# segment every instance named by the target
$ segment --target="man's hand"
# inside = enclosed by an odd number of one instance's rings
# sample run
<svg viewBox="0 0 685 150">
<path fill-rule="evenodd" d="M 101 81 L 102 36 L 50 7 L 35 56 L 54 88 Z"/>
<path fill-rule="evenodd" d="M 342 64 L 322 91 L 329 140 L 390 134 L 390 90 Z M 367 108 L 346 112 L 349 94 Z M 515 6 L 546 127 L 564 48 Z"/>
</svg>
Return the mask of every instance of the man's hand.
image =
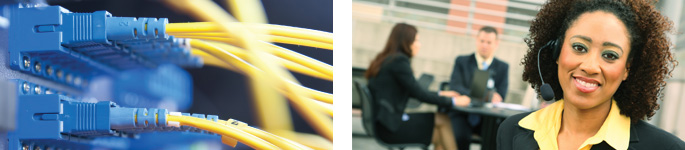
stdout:
<svg viewBox="0 0 685 150">
<path fill-rule="evenodd" d="M 439 94 L 440 96 L 451 97 L 455 97 L 460 96 L 462 95 L 455 91 L 440 91 Z"/>
<path fill-rule="evenodd" d="M 459 95 L 461 96 L 456 96 L 452 98 L 453 102 L 454 105 L 457 106 L 464 107 L 468 107 L 470 103 L 471 99 L 467 96 L 463 96 Z"/>
<path fill-rule="evenodd" d="M 491 99 L 492 104 L 498 104 L 502 102 L 503 98 L 499 94 L 495 92 L 493 95 L 492 101 Z"/>
</svg>

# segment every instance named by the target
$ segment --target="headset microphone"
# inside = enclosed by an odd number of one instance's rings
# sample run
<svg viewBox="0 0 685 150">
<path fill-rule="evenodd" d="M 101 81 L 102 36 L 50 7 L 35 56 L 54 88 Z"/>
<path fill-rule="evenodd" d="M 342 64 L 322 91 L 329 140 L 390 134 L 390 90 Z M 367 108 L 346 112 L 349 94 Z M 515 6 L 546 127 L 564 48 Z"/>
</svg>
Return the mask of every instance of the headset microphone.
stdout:
<svg viewBox="0 0 685 150">
<path fill-rule="evenodd" d="M 548 47 L 552 46 L 553 49 L 554 47 L 554 52 L 555 58 L 558 57 L 557 50 L 558 46 L 558 40 L 553 40 L 549 42 L 541 48 L 539 49 L 538 54 L 537 60 L 538 62 L 538 71 L 542 82 L 542 86 L 540 88 L 541 95 L 544 100 L 548 101 L 552 100 L 555 96 L 554 97 L 554 92 L 549 84 L 545 83 L 541 73 L 540 66 L 540 54 L 542 50 Z"/>
</svg>

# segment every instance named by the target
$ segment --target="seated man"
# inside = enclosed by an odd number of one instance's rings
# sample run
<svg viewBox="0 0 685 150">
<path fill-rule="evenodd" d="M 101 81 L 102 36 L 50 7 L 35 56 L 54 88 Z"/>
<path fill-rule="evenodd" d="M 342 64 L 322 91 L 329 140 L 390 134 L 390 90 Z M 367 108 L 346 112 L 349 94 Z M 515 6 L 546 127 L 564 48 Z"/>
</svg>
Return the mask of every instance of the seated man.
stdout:
<svg viewBox="0 0 685 150">
<path fill-rule="evenodd" d="M 499 40 L 497 31 L 494 27 L 484 26 L 479 31 L 476 37 L 476 52 L 473 54 L 460 56 L 456 58 L 450 81 L 450 91 L 441 93 L 442 95 L 449 96 L 464 95 L 468 95 L 471 91 L 470 87 L 472 83 L 473 74 L 476 69 L 482 70 L 486 70 L 490 72 L 490 78 L 487 87 L 495 91 L 491 99 L 492 103 L 498 103 L 502 102 L 507 93 L 508 81 L 508 64 L 494 57 L 494 52 L 497 48 Z M 480 133 L 480 116 L 452 110 L 448 111 L 457 145 L 459 150 L 468 150 L 471 140 L 472 133 Z"/>
</svg>

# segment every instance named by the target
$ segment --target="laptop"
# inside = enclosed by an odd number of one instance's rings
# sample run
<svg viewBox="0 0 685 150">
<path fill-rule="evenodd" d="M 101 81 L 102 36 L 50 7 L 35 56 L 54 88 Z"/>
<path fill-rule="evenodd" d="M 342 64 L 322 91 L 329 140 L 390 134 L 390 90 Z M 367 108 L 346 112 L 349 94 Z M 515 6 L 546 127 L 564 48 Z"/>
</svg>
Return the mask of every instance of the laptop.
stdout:
<svg viewBox="0 0 685 150">
<path fill-rule="evenodd" d="M 475 70 L 473 74 L 472 83 L 470 87 L 471 91 L 470 91 L 469 95 L 471 98 L 472 102 L 472 106 L 477 107 L 482 107 L 485 102 L 489 102 L 490 98 L 488 89 L 487 88 L 487 83 L 490 77 L 490 72 L 486 70 Z"/>
<path fill-rule="evenodd" d="M 434 76 L 429 74 L 422 74 L 417 81 L 421 89 L 428 90 L 430 85 L 431 85 L 434 80 Z"/>
</svg>

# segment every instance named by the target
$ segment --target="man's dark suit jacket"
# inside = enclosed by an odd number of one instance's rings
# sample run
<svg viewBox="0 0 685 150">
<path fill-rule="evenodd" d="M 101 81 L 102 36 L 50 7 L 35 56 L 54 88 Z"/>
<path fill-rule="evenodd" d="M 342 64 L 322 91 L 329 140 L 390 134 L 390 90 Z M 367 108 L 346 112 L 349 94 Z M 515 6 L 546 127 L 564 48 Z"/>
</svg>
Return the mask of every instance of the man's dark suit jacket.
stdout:
<svg viewBox="0 0 685 150">
<path fill-rule="evenodd" d="M 413 72 L 410 66 L 410 59 L 407 55 L 400 53 L 386 57 L 377 75 L 368 80 L 368 87 L 372 95 L 376 105 L 376 120 L 390 131 L 394 132 L 398 129 L 409 97 L 414 97 L 421 101 L 442 106 L 451 106 L 452 102 L 450 98 L 437 96 L 439 95 L 433 92 L 429 92 L 421 88 L 414 77 Z"/>
<path fill-rule="evenodd" d="M 631 123 L 630 130 L 630 141 L 628 149 L 633 150 L 655 150 L 659 149 L 676 150 L 681 150 L 685 149 L 685 143 L 677 137 L 641 120 L 636 122 Z M 538 144 L 534 137 L 534 131 L 523 128 L 517 124 L 519 121 L 529 115 L 531 113 L 524 113 L 515 115 L 508 118 L 502 122 L 499 128 L 497 136 L 497 149 L 502 150 L 539 150 Z M 605 142 L 592 146 L 591 150 L 612 150 L 614 149 Z"/>
<path fill-rule="evenodd" d="M 472 83 L 473 74 L 478 67 L 477 61 L 475 57 L 475 53 L 471 55 L 465 55 L 457 57 L 455 61 L 453 71 L 450 80 L 450 90 L 453 90 L 463 95 L 468 95 L 471 91 L 470 87 Z M 502 98 L 506 98 L 508 87 L 508 64 L 494 57 L 493 60 L 488 69 L 495 83 L 495 87 L 498 94 L 499 93 Z"/>
</svg>

